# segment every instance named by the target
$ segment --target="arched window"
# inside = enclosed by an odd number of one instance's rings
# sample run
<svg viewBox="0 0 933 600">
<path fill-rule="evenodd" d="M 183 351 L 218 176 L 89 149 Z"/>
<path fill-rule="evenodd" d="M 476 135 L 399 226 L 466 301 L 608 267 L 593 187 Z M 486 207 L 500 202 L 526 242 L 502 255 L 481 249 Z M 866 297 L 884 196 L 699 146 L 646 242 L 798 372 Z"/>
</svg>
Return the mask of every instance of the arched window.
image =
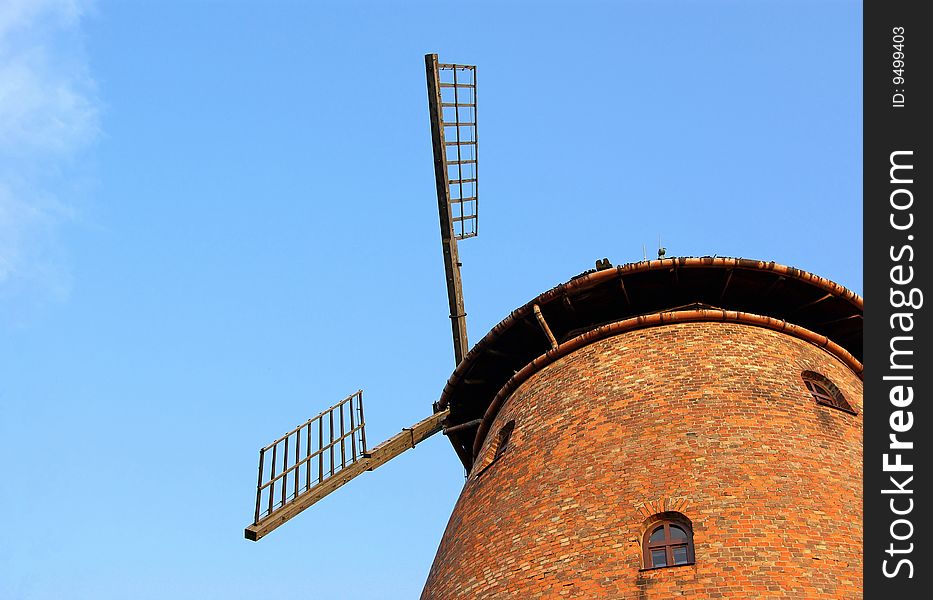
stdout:
<svg viewBox="0 0 933 600">
<path fill-rule="evenodd" d="M 837 386 L 824 376 L 816 372 L 810 371 L 804 371 L 801 376 L 806 387 L 818 404 L 827 406 L 838 409 L 851 414 L 857 414 L 845 398 Z"/>
<path fill-rule="evenodd" d="M 645 533 L 643 543 L 645 568 L 649 569 L 691 564 L 695 563 L 692 531 L 688 524 L 679 520 L 665 520 L 654 522 Z"/>
<path fill-rule="evenodd" d="M 513 430 L 514 430 L 515 424 L 513 419 L 500 429 L 496 443 L 495 451 L 493 457 L 493 461 L 499 458 L 504 452 L 507 447 Z"/>
<path fill-rule="evenodd" d="M 511 420 L 501 428 L 485 453 L 485 457 L 479 465 L 476 476 L 480 475 L 502 456 L 508 447 L 511 435 L 515 427 L 515 421 Z"/>
</svg>

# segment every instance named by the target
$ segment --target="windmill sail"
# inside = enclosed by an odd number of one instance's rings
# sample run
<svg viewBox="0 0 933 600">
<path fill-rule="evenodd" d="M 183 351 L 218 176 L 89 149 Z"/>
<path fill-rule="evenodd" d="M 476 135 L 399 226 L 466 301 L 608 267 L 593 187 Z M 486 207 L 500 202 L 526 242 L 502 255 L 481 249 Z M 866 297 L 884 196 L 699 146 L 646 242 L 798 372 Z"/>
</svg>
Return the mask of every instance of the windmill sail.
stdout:
<svg viewBox="0 0 933 600">
<path fill-rule="evenodd" d="M 253 523 L 244 529 L 246 539 L 257 541 L 304 510 L 356 477 L 385 463 L 441 430 L 449 414 L 449 409 L 440 410 L 383 442 L 369 451 L 366 442 L 362 391 L 358 391 L 260 449 L 258 479 Z M 476 124 L 476 66 L 438 63 L 437 54 L 428 54 L 425 59 L 439 215 L 455 355 L 458 364 L 467 353 L 468 345 L 457 242 L 478 234 L 478 148 Z"/>
<path fill-rule="evenodd" d="M 476 97 L 476 66 L 438 63 L 437 54 L 427 54 L 425 60 L 439 215 L 454 347 L 455 359 L 457 365 L 469 349 L 457 241 L 478 235 L 478 151 Z"/>
<path fill-rule="evenodd" d="M 285 434 L 260 450 L 254 522 L 245 529 L 245 537 L 255 542 L 356 477 L 381 465 L 441 430 L 442 424 L 448 413 L 446 410 L 436 413 L 390 438 L 369 451 L 366 444 L 362 394 L 360 390 Z"/>
<path fill-rule="evenodd" d="M 438 64 L 440 103 L 440 119 L 444 134 L 445 163 L 448 181 L 448 193 L 454 237 L 458 240 L 476 236 L 478 232 L 478 157 L 476 110 L 476 66 Z"/>
</svg>

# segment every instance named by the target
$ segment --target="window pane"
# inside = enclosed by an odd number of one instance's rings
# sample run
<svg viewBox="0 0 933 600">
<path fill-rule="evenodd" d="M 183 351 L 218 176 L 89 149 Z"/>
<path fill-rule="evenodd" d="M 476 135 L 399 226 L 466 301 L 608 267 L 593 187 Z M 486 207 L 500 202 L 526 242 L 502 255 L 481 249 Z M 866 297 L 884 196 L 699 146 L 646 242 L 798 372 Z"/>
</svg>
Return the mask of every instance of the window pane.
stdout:
<svg viewBox="0 0 933 600">
<path fill-rule="evenodd" d="M 650 537 L 649 542 L 663 542 L 665 538 L 664 535 L 664 527 L 663 525 L 656 528 Z"/>
<path fill-rule="evenodd" d="M 666 553 L 665 549 L 653 549 L 651 552 L 652 567 L 660 567 L 667 566 Z"/>
<path fill-rule="evenodd" d="M 676 540 L 687 539 L 687 534 L 680 526 L 671 525 L 670 530 L 671 539 Z"/>
<path fill-rule="evenodd" d="M 687 546 L 679 546 L 672 548 L 673 560 L 675 565 L 684 564 L 688 563 L 687 550 Z"/>
<path fill-rule="evenodd" d="M 822 399 L 822 400 L 831 401 L 833 396 L 822 386 L 814 382 L 806 381 L 805 383 L 813 396 L 819 400 Z"/>
</svg>

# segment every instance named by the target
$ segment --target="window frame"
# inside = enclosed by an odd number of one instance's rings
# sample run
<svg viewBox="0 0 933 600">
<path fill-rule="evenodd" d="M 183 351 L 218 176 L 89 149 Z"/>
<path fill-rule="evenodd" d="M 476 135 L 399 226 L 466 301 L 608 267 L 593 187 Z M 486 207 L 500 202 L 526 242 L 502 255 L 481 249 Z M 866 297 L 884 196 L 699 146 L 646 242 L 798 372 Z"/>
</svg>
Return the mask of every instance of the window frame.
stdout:
<svg viewBox="0 0 933 600">
<path fill-rule="evenodd" d="M 481 475 L 501 458 L 511 445 L 511 440 L 512 434 L 515 428 L 515 420 L 512 419 L 502 426 L 486 451 L 482 462 L 478 463 L 479 467 L 476 473 L 476 478 Z"/>
<path fill-rule="evenodd" d="M 801 373 L 801 377 L 808 392 L 818 405 L 825 406 L 854 415 L 858 414 L 835 384 L 827 378 L 819 373 L 812 371 L 805 371 Z"/>
<path fill-rule="evenodd" d="M 515 421 L 510 419 L 499 431 L 497 437 L 496 444 L 492 459 L 493 463 L 501 457 L 509 446 L 512 433 L 515 427 Z"/>
<path fill-rule="evenodd" d="M 645 531 L 642 541 L 642 548 L 643 570 L 648 570 L 695 565 L 695 553 L 692 527 L 687 523 L 678 519 L 661 519 L 653 521 Z M 673 550 L 685 546 L 687 555 L 687 562 L 674 563 Z M 664 549 L 666 565 L 655 565 L 651 551 L 660 549 Z M 686 540 L 674 539 L 670 533 L 670 529 L 673 525 L 686 533 Z M 659 528 L 663 528 L 665 538 L 660 542 L 651 542 L 650 538 Z"/>
</svg>

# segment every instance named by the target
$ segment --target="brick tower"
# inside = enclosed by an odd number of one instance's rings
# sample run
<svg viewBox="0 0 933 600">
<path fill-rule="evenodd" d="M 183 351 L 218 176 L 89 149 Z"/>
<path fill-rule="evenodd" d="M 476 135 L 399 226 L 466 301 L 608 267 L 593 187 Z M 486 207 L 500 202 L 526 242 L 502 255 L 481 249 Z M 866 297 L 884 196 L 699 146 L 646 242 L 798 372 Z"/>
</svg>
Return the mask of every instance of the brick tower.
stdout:
<svg viewBox="0 0 933 600">
<path fill-rule="evenodd" d="M 577 277 L 541 295 L 509 315 L 474 346 L 450 378 L 436 409 L 451 409 L 446 431 L 469 476 L 447 526 L 422 595 L 422 599 L 543 598 L 856 598 L 861 596 L 862 299 L 844 287 L 794 268 L 752 260 L 710 257 L 665 259 L 604 268 Z"/>
</svg>

